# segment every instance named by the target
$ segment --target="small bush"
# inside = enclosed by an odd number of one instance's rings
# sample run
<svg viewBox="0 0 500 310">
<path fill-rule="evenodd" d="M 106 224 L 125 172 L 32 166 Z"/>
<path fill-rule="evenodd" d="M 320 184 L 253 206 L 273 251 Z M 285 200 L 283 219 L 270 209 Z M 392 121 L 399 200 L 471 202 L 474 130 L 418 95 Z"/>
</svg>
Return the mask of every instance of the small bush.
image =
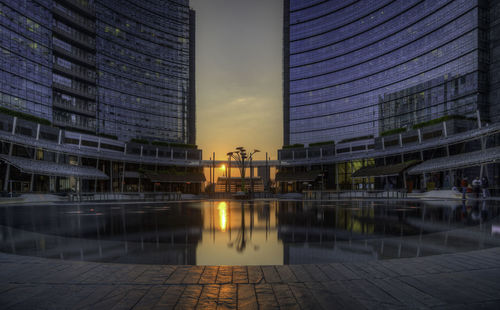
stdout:
<svg viewBox="0 0 500 310">
<path fill-rule="evenodd" d="M 380 136 L 386 136 L 396 134 L 398 134 L 406 131 L 406 128 L 396 128 L 394 129 L 388 130 L 381 133 Z"/>
<path fill-rule="evenodd" d="M 443 122 L 448 120 L 457 119 L 461 120 L 470 119 L 464 116 L 460 115 L 448 115 L 420 123 L 418 123 L 412 126 L 412 129 L 417 129 L 433 125 Z M 472 119 L 472 120 L 476 120 L 474 119 Z"/>
<path fill-rule="evenodd" d="M 29 121 L 42 124 L 42 125 L 46 125 L 50 126 L 52 124 L 49 120 L 21 112 L 15 111 L 4 107 L 0 107 L 0 113 L 1 113 Z"/>
<path fill-rule="evenodd" d="M 111 139 L 118 140 L 118 137 L 115 135 L 113 135 L 101 133 L 102 134 L 98 134 L 99 137 L 107 138 Z"/>
<path fill-rule="evenodd" d="M 311 147 L 318 146 L 331 145 L 335 145 L 335 141 L 331 140 L 333 141 L 326 141 L 311 143 L 308 145 Z"/>
<path fill-rule="evenodd" d="M 304 144 L 300 144 L 296 143 L 298 144 L 289 145 L 285 145 L 281 148 L 285 149 L 300 148 L 304 148 Z"/>
<path fill-rule="evenodd" d="M 149 141 L 145 139 L 132 138 L 130 141 L 130 142 L 139 144 L 143 144 L 148 145 L 149 143 Z"/>
</svg>

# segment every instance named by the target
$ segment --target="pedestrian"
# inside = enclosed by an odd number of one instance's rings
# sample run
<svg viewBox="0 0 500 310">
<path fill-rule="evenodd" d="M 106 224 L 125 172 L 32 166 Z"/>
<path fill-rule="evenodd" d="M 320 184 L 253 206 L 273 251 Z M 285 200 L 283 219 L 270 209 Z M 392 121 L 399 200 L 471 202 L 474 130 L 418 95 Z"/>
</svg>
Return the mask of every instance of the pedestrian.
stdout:
<svg viewBox="0 0 500 310">
<path fill-rule="evenodd" d="M 464 177 L 461 182 L 462 191 L 463 195 L 463 199 L 467 198 L 466 197 L 467 190 L 468 184 L 467 177 Z"/>
<path fill-rule="evenodd" d="M 489 193 L 488 189 L 489 185 L 488 178 L 485 176 L 484 176 L 481 181 L 482 189 L 483 198 L 485 198 L 489 197 Z"/>
<path fill-rule="evenodd" d="M 472 183 L 474 193 L 475 193 L 476 198 L 479 198 L 479 194 L 481 189 L 481 181 L 479 177 L 479 176 L 475 178 Z"/>
</svg>

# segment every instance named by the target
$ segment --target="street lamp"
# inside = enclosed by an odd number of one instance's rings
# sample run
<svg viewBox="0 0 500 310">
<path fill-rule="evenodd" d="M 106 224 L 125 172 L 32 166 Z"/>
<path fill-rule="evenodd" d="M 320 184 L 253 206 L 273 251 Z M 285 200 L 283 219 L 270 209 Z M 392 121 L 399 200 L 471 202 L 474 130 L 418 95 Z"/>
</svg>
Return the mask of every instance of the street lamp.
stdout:
<svg viewBox="0 0 500 310">
<path fill-rule="evenodd" d="M 260 152 L 260 150 L 254 149 L 254 151 L 250 153 L 250 157 L 249 155 L 250 161 L 250 176 L 251 190 L 251 195 L 253 195 L 253 174 L 252 159 L 254 154 L 258 152 Z"/>
<path fill-rule="evenodd" d="M 252 177 L 253 179 L 252 162 L 252 157 L 255 153 L 260 152 L 260 151 L 256 149 L 248 155 L 245 148 L 240 146 L 241 147 L 236 147 L 236 151 L 231 152 L 227 153 L 228 157 L 228 161 L 229 167 L 230 169 L 230 162 L 231 158 L 232 158 L 239 163 L 240 168 L 242 183 L 241 187 L 241 191 L 245 191 L 245 159 L 249 159 L 250 161 L 251 186 L 251 190 L 253 193 L 253 182 Z"/>
<path fill-rule="evenodd" d="M 228 173 L 226 173 L 227 177 L 226 178 L 226 192 L 231 192 L 231 157 L 233 156 L 233 152 L 229 152 L 227 153 L 228 159 L 228 167 L 227 169 Z M 229 186 L 228 183 L 228 178 L 229 180 Z"/>
</svg>

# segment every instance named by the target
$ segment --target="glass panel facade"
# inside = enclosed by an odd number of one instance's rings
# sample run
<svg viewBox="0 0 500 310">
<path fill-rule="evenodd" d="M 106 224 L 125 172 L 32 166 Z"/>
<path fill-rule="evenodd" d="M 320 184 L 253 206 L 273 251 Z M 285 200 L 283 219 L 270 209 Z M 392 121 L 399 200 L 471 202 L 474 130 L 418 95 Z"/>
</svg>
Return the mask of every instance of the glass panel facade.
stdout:
<svg viewBox="0 0 500 310">
<path fill-rule="evenodd" d="M 459 115 L 473 117 L 478 109 L 487 120 L 487 77 L 484 71 L 488 63 L 487 11 L 479 1 L 472 0 L 338 1 L 323 1 L 285 0 L 284 36 L 285 71 L 284 82 L 285 144 L 308 143 L 334 140 L 339 141 L 360 136 L 372 135 L 376 137 L 384 131 L 411 125 L 446 115 Z"/>
<path fill-rule="evenodd" d="M 189 10 L 186 0 L 183 5 L 161 1 L 125 1 L 128 5 L 123 5 L 123 1 L 101 0 L 96 3 L 97 21 L 97 54 L 98 70 L 99 129 L 103 133 L 125 137 L 137 137 L 164 140 L 186 142 L 187 136 L 187 103 L 189 88 Z"/>
<path fill-rule="evenodd" d="M 122 140 L 141 138 L 186 143 L 194 141 L 194 112 L 194 73 L 192 69 L 194 60 L 194 43 L 190 42 L 194 25 L 194 12 L 190 11 L 188 0 L 165 1 L 159 0 L 134 1 L 130 0 L 22 0 L 3 0 L 0 6 L 0 106 L 42 117 L 63 128 L 83 130 L 90 133 L 102 133 L 115 136 Z"/>
<path fill-rule="evenodd" d="M 51 13 L 47 6 L 47 1 L 37 1 L 31 0 L 21 1 L 13 0 L 0 2 L 0 106 L 13 110 L 31 114 L 45 119 L 52 120 L 52 112 L 51 85 L 52 81 L 51 62 L 52 58 L 50 46 L 51 38 Z"/>
</svg>

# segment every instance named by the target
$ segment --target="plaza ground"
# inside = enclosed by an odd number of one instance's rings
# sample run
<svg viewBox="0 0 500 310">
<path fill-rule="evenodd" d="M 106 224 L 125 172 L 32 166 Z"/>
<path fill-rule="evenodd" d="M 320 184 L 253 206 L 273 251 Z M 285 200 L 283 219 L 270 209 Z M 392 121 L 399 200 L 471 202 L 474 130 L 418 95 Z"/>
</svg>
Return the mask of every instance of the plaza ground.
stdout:
<svg viewBox="0 0 500 310">
<path fill-rule="evenodd" d="M 500 302 L 500 247 L 479 251 L 424 257 L 387 260 L 364 263 L 347 263 L 271 266 L 194 266 L 138 265 L 64 261 L 4 254 L 0 254 L 0 303 L 3 309 L 216 309 L 236 308 L 245 309 L 452 309 L 499 309 Z"/>
</svg>

